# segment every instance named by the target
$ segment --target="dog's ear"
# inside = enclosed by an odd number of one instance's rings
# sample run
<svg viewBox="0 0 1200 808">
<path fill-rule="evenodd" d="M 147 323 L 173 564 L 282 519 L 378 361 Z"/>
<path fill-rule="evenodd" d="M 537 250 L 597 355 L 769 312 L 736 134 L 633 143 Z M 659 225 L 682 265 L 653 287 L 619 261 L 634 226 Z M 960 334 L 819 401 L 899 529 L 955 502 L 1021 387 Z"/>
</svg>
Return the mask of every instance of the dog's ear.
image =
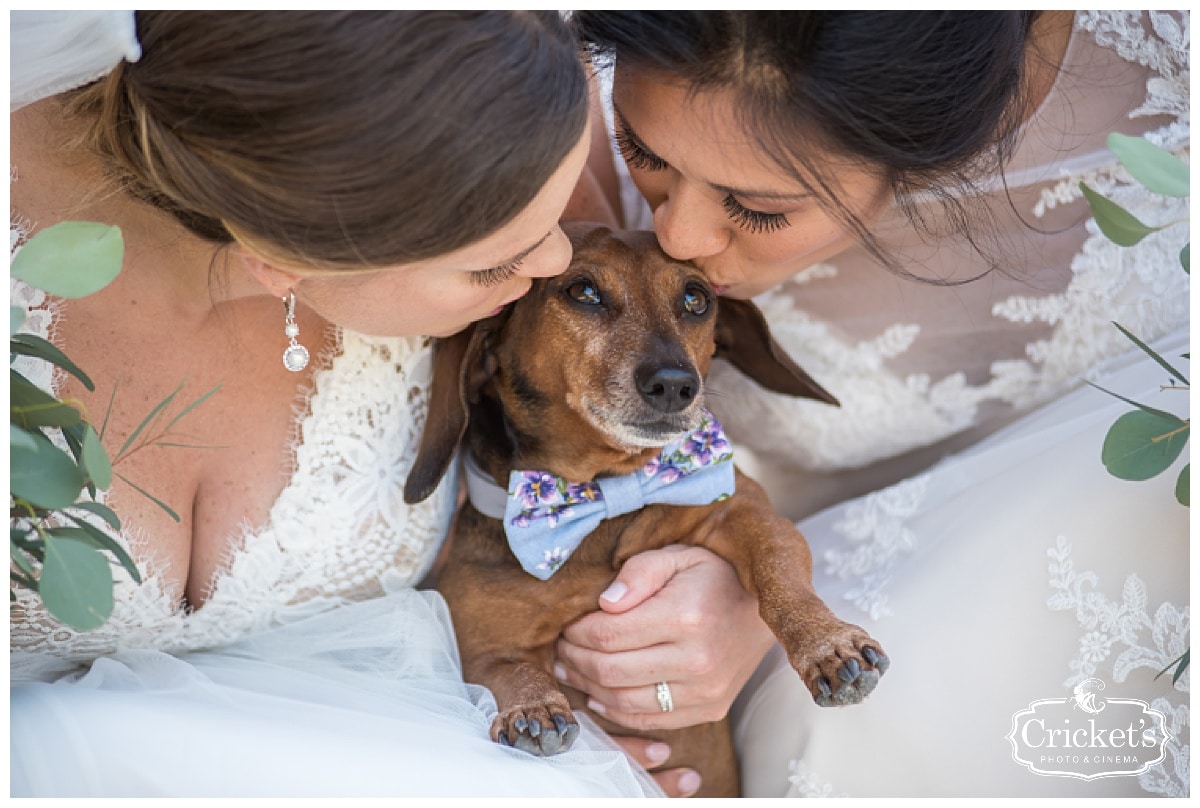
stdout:
<svg viewBox="0 0 1200 808">
<path fill-rule="evenodd" d="M 490 359 L 485 348 L 490 342 L 491 329 L 483 323 L 477 323 L 452 336 L 439 339 L 434 346 L 434 368 L 426 422 L 417 456 L 407 478 L 403 494 L 405 503 L 414 504 L 424 500 L 434 491 L 446 472 L 466 429 L 469 404 L 490 373 Z"/>
<path fill-rule="evenodd" d="M 718 303 L 717 322 L 714 337 L 716 345 L 715 356 L 726 359 L 741 371 L 767 389 L 788 395 L 815 399 L 836 406 L 840 406 L 835 397 L 818 384 L 788 356 L 771 335 L 766 320 L 756 305 L 750 301 L 721 297 Z"/>
</svg>

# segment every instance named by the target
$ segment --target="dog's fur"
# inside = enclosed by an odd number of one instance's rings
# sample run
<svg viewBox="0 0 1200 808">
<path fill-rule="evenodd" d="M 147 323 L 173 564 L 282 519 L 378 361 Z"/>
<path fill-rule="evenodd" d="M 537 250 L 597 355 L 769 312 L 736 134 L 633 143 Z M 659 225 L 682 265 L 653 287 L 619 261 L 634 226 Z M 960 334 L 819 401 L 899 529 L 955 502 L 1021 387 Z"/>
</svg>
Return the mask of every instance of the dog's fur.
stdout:
<svg viewBox="0 0 1200 808">
<path fill-rule="evenodd" d="M 465 430 L 468 448 L 484 473 L 505 488 L 511 469 L 545 469 L 576 483 L 635 471 L 673 439 L 697 427 L 704 403 L 702 379 L 714 355 L 726 358 L 769 390 L 837 403 L 778 348 L 757 308 L 749 302 L 718 298 L 695 267 L 668 258 L 649 232 L 613 232 L 596 224 L 569 228 L 575 252 L 570 268 L 561 276 L 535 281 L 532 291 L 502 313 L 438 344 L 428 422 L 404 495 L 409 503 L 428 497 L 443 476 Z M 840 621 L 813 591 L 811 551 L 795 526 L 772 509 L 761 487 L 738 471 L 734 496 L 705 506 L 650 505 L 640 511 L 604 521 L 546 582 L 525 573 L 508 547 L 501 521 L 483 516 L 468 502 L 460 511 L 438 587 L 450 606 L 467 680 L 488 686 L 499 703 L 491 737 L 540 755 L 564 750 L 579 732 L 571 708 L 581 709 L 582 694 L 567 696 L 552 674 L 555 641 L 565 626 L 593 610 L 624 561 L 638 552 L 675 543 L 702 545 L 731 563 L 818 704 L 846 704 L 860 701 L 875 685 L 888 662 L 880 646 L 858 627 Z M 651 735 L 668 742 L 673 752 L 665 767 L 690 766 L 702 773 L 702 796 L 736 796 L 739 780 L 727 720 L 673 732 L 635 733 L 595 719 L 614 733 Z M 687 310 L 684 297 L 709 301 L 706 311 Z M 599 293 L 599 303 L 587 303 L 589 290 Z M 654 383 L 665 370 L 666 392 Z"/>
</svg>

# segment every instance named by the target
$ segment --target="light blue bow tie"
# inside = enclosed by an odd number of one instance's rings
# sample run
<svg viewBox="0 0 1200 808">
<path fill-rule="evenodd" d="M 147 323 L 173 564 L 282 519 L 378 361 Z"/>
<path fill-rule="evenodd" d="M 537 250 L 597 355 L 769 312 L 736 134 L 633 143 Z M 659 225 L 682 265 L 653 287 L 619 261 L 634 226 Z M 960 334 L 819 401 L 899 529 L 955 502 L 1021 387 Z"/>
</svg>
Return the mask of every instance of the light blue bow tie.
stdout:
<svg viewBox="0 0 1200 808">
<path fill-rule="evenodd" d="M 630 475 L 606 477 L 583 483 L 571 483 L 546 471 L 511 471 L 507 494 L 483 474 L 469 457 L 466 462 L 468 497 L 483 515 L 501 519 L 511 548 L 525 570 L 541 580 L 547 580 L 602 520 L 635 511 L 648 504 L 701 505 L 729 497 L 735 491 L 735 474 L 731 448 L 718 421 L 706 411 L 700 426 L 693 432 L 665 446 L 658 456 Z"/>
</svg>

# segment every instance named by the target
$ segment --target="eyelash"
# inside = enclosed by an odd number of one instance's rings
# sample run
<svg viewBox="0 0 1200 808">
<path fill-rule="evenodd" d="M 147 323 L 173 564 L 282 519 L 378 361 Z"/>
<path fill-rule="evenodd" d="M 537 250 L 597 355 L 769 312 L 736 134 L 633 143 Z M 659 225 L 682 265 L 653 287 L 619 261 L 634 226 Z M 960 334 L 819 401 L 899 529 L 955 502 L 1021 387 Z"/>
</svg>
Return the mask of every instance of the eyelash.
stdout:
<svg viewBox="0 0 1200 808">
<path fill-rule="evenodd" d="M 781 213 L 766 213 L 748 208 L 741 204 L 731 193 L 722 200 L 722 204 L 728 216 L 741 228 L 753 234 L 766 233 L 771 233 L 789 226 L 789 222 L 786 215 Z"/>
<path fill-rule="evenodd" d="M 639 170 L 658 171 L 666 170 L 669 166 L 667 162 L 649 152 L 636 141 L 624 126 L 620 126 L 616 129 L 615 136 L 616 145 L 622 156 L 630 166 Z"/>
<path fill-rule="evenodd" d="M 745 207 L 731 194 L 722 199 L 722 204 L 728 216 L 741 228 L 753 234 L 774 232 L 790 225 L 786 214 L 761 212 Z M 615 133 L 615 140 L 618 149 L 628 164 L 635 169 L 651 171 L 663 171 L 670 167 L 667 162 L 649 152 L 636 141 L 624 126 L 618 126 Z"/>
<path fill-rule="evenodd" d="M 477 286 L 488 287 L 499 285 L 513 277 L 522 266 L 523 258 L 506 264 L 482 270 L 470 272 L 470 281 Z"/>
</svg>

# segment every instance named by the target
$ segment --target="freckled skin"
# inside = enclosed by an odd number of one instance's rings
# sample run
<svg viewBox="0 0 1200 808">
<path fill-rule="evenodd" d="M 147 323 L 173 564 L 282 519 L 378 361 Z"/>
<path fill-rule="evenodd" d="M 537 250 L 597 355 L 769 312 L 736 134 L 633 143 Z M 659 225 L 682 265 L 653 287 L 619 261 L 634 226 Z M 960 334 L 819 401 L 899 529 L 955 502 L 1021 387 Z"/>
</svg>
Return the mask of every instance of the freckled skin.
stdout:
<svg viewBox="0 0 1200 808">
<path fill-rule="evenodd" d="M 505 312 L 438 346 L 429 424 L 405 492 L 408 502 L 422 498 L 437 484 L 462 433 L 480 468 L 503 486 L 513 468 L 549 470 L 573 483 L 635 471 L 674 438 L 699 426 L 704 404 L 702 386 L 690 403 L 665 412 L 647 403 L 634 378 L 644 364 L 704 375 L 714 354 L 723 356 L 770 389 L 832 402 L 832 398 L 787 358 L 770 337 L 760 313 L 747 301 L 718 301 L 696 267 L 667 258 L 651 233 L 613 233 L 606 228 L 579 225 L 568 231 L 576 253 L 568 270 L 558 277 L 538 280 L 529 294 Z M 860 628 L 839 620 L 811 589 L 812 559 L 806 541 L 790 521 L 774 512 L 760 486 L 738 471 L 734 496 L 705 506 L 653 506 L 603 522 L 546 582 L 525 573 L 508 547 L 501 521 L 483 516 L 468 502 L 459 513 L 447 561 L 438 583 L 454 618 L 466 679 L 488 686 L 500 710 L 492 728 L 492 739 L 538 754 L 554 754 L 567 747 L 579 731 L 571 709 L 582 709 L 582 694 L 561 687 L 552 675 L 554 643 L 564 626 L 592 610 L 624 561 L 636 553 L 677 543 L 702 545 L 731 563 L 818 704 L 854 703 L 866 697 L 889 663 L 880 646 Z M 727 720 L 669 732 L 635 732 L 592 717 L 609 731 L 665 739 L 673 750 L 666 767 L 691 766 L 702 774 L 701 796 L 737 796 L 740 787 Z M 704 303 L 689 311 L 684 301 L 689 296 Z"/>
</svg>

